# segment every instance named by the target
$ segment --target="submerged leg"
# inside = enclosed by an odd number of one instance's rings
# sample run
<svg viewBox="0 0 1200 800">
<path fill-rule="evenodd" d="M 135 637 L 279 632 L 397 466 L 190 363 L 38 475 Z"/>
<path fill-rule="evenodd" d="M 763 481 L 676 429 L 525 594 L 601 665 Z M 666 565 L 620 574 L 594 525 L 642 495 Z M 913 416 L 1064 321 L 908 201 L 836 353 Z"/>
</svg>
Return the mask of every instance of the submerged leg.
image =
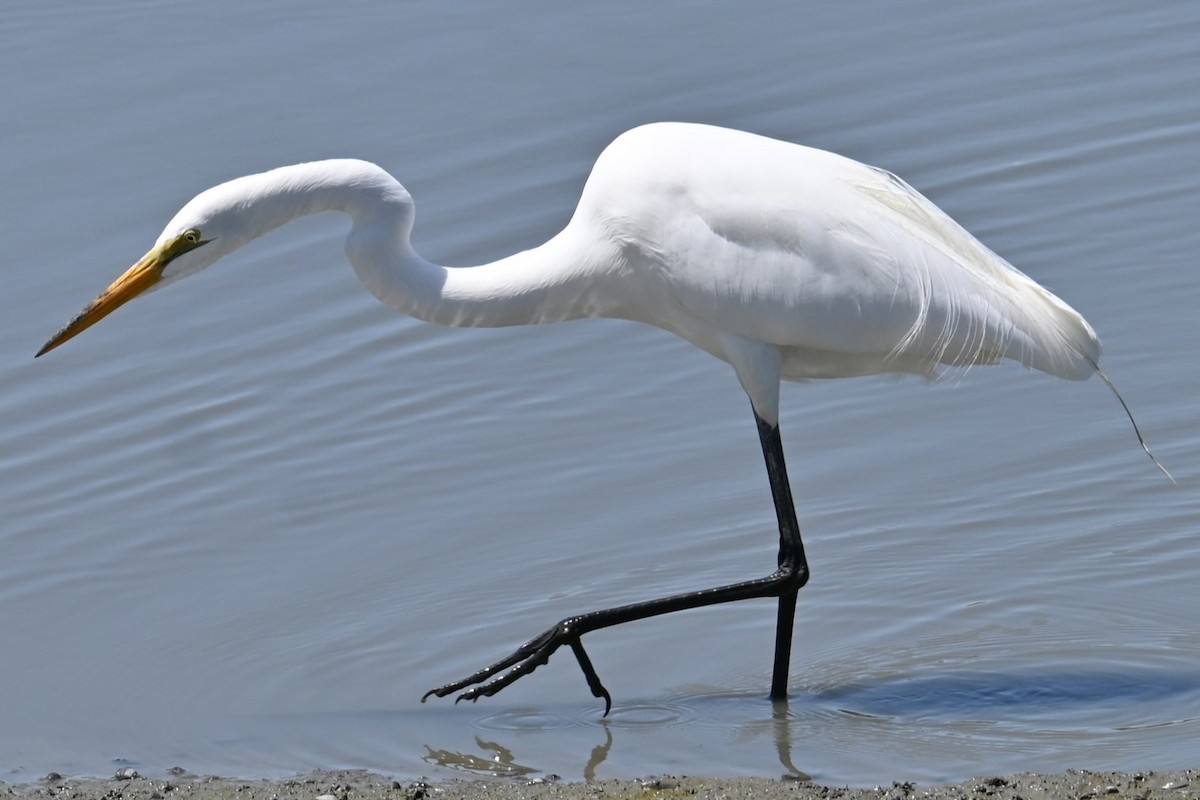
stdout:
<svg viewBox="0 0 1200 800">
<path fill-rule="evenodd" d="M 429 691 L 422 697 L 423 701 L 432 695 L 443 697 L 473 686 L 460 694 L 457 700 L 473 700 L 495 694 L 545 663 L 556 650 L 565 645 L 573 650 L 594 696 L 606 700 L 605 716 L 611 708 L 611 697 L 603 686 L 582 645 L 581 638 L 584 634 L 604 628 L 677 611 L 753 598 L 777 597 L 779 601 L 774 664 L 770 697 L 773 701 L 786 699 L 794 614 L 798 590 L 808 581 L 809 573 L 787 476 L 778 426 L 764 421 L 755 414 L 777 516 L 780 538 L 777 570 L 766 577 L 587 613 L 566 618 L 524 644 L 509 656 L 463 679 Z"/>
</svg>

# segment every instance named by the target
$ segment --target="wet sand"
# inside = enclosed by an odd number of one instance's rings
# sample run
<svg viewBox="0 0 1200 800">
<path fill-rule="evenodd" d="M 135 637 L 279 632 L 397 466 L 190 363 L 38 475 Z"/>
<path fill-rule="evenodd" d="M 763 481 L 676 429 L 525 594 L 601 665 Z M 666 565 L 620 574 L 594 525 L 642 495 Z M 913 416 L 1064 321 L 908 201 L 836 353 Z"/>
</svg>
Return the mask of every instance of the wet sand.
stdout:
<svg viewBox="0 0 1200 800">
<path fill-rule="evenodd" d="M 633 780 L 607 780 L 588 782 L 559 782 L 547 779 L 512 781 L 398 781 L 381 775 L 359 771 L 329 771 L 283 780 L 246 780 L 192 775 L 179 768 L 166 777 L 143 777 L 131 769 L 120 769 L 112 779 L 78 779 L 51 774 L 37 783 L 13 785 L 0 782 L 0 798 L 63 798 L 69 800 L 473 800 L 648 800 L 763 798 L 767 800 L 807 800 L 811 798 L 879 799 L 924 798 L 996 798 L 1000 800 L 1042 800 L 1049 797 L 1077 800 L 1106 797 L 1139 799 L 1200 797 L 1200 770 L 1127 773 L 1072 771 L 1054 775 L 1028 774 L 982 777 L 961 783 L 928 786 L 905 783 L 865 788 L 827 786 L 796 779 L 656 777 Z"/>
</svg>

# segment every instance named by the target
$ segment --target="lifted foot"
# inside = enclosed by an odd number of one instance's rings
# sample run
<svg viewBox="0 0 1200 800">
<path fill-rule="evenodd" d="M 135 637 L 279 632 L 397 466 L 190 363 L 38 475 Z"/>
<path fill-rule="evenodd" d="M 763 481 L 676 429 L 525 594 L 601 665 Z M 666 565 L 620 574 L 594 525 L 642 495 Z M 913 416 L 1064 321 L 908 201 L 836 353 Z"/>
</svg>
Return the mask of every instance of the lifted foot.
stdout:
<svg viewBox="0 0 1200 800">
<path fill-rule="evenodd" d="M 482 669 L 464 679 L 431 690 L 421 697 L 423 703 L 430 696 L 443 697 L 458 692 L 470 686 L 475 686 L 459 694 L 455 701 L 468 700 L 474 701 L 481 697 L 493 695 L 547 663 L 551 655 L 563 645 L 569 645 L 574 653 L 593 695 L 605 701 L 604 717 L 611 711 L 611 696 L 601 682 L 582 644 L 579 633 L 574 632 L 577 618 L 567 618 L 528 642 L 509 656 Z"/>
</svg>

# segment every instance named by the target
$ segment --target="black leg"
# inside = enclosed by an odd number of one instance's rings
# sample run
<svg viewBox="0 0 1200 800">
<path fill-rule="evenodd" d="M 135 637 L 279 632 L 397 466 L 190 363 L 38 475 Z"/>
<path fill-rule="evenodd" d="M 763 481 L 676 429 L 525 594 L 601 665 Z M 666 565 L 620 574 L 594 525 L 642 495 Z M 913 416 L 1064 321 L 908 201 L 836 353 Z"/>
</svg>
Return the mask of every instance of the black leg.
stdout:
<svg viewBox="0 0 1200 800">
<path fill-rule="evenodd" d="M 584 634 L 607 627 L 683 610 L 753 598 L 774 597 L 779 598 L 774 665 L 770 697 L 773 701 L 786 699 L 793 623 L 797 592 L 808 581 L 809 573 L 788 481 L 778 426 L 766 423 L 755 414 L 779 525 L 780 540 L 777 570 L 767 577 L 587 613 L 565 619 L 524 644 L 509 656 L 463 679 L 427 692 L 422 701 L 432 695 L 443 697 L 473 686 L 460 694 L 457 700 L 473 700 L 495 694 L 545 663 L 556 650 L 564 645 L 571 646 L 594 696 L 605 700 L 607 716 L 612 699 L 602 684 L 583 647 L 581 638 Z"/>
<path fill-rule="evenodd" d="M 793 587 L 779 595 L 775 650 L 770 698 L 779 701 L 786 700 L 794 617 L 798 591 L 807 581 L 809 572 L 787 474 L 781 438 L 778 425 L 772 426 L 755 414 L 776 511 L 780 537 L 778 560 L 779 572 L 792 576 Z"/>
</svg>

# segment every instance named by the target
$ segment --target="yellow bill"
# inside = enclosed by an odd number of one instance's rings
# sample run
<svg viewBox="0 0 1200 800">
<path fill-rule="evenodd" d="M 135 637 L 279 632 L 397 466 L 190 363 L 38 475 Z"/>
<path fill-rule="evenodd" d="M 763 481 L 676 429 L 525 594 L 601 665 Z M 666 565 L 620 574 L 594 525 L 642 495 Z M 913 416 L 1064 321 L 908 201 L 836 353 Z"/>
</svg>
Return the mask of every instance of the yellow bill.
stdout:
<svg viewBox="0 0 1200 800">
<path fill-rule="evenodd" d="M 131 267 L 57 333 L 36 353 L 35 359 L 64 343 L 101 320 L 121 306 L 143 293 L 160 280 L 164 269 L 169 262 L 182 253 L 206 243 L 194 228 L 177 237 L 157 246 Z"/>
</svg>

